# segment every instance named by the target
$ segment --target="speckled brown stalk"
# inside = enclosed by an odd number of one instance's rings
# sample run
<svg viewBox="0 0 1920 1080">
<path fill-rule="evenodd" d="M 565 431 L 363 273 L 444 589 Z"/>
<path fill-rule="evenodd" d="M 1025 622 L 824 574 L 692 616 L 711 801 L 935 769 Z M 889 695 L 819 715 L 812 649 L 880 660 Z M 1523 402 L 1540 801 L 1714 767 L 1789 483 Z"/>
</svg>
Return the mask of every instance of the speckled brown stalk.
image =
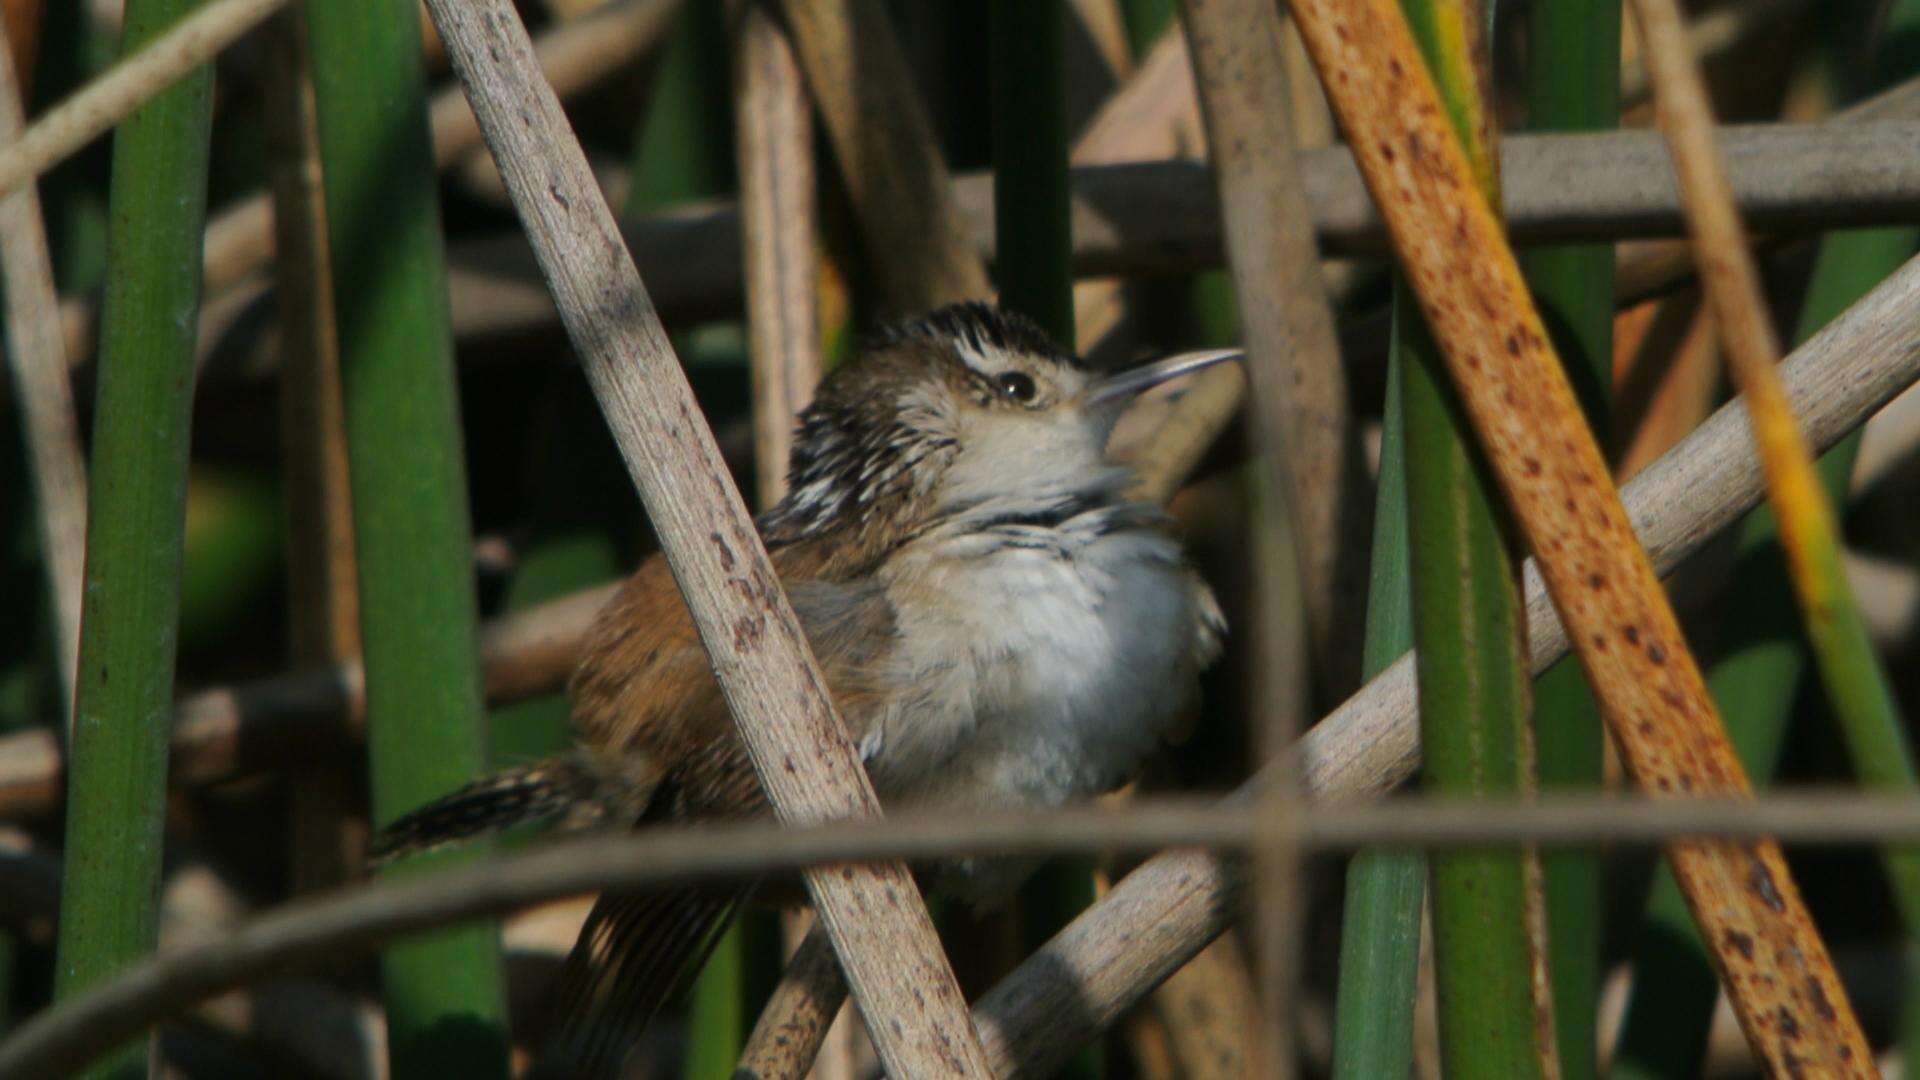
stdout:
<svg viewBox="0 0 1920 1080">
<path fill-rule="evenodd" d="M 1498 480 L 1516 516 L 1634 777 L 1653 794 L 1746 793 L 1746 781 L 1648 558 L 1636 540 L 1598 447 L 1588 430 L 1494 215 L 1485 204 L 1395 0 L 1288 0 L 1361 166 Z M 1673 844 L 1667 852 L 1755 1051 L 1775 1074 L 1869 1075 L 1873 1067 L 1866 1043 L 1776 845 L 1768 841 Z"/>
</svg>

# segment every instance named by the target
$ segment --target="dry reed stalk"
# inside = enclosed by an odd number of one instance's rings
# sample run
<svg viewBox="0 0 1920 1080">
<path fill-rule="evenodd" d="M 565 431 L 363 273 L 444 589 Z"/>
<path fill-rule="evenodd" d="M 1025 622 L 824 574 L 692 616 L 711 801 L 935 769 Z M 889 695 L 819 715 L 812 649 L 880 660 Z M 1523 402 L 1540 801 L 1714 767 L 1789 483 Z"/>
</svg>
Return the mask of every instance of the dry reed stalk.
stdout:
<svg viewBox="0 0 1920 1080">
<path fill-rule="evenodd" d="M 800 71 L 784 30 L 760 0 L 737 3 L 734 84 L 736 156 L 739 163 L 740 207 L 759 505 L 771 508 L 783 494 L 796 416 L 811 398 L 822 371 L 821 340 L 815 291 L 819 275 L 811 116 Z"/>
<path fill-rule="evenodd" d="M 1664 296 L 1692 279 L 1693 268 L 1689 250 L 1683 240 L 1659 239 L 1626 240 L 1616 245 L 1616 269 L 1614 279 L 1615 304 L 1621 307 Z"/>
<path fill-rule="evenodd" d="M 1248 360 L 1256 452 L 1265 464 L 1253 474 L 1276 489 L 1260 500 L 1269 522 L 1283 521 L 1292 534 L 1292 566 L 1276 550 L 1278 540 L 1255 538 L 1257 699 L 1264 719 L 1255 737 L 1261 760 L 1272 761 L 1282 777 L 1269 787 L 1263 814 L 1277 820 L 1294 814 L 1295 787 L 1285 755 L 1296 733 L 1298 705 L 1279 689 L 1281 673 L 1293 667 L 1285 607 L 1299 597 L 1317 684 L 1332 694 L 1358 681 L 1358 653 L 1350 613 L 1361 605 L 1368 520 L 1364 471 L 1348 405 L 1345 379 L 1289 124 L 1281 18 L 1269 0 L 1184 0 L 1181 7 L 1222 213 L 1221 223 Z M 1294 954 L 1303 915 L 1299 854 L 1277 844 L 1255 859 L 1258 891 L 1254 941 L 1262 1019 L 1250 1032 L 1273 1076 L 1292 1076 L 1295 1054 L 1290 1026 L 1300 965 Z M 1173 1024 L 1178 1048 L 1183 1025 Z"/>
<path fill-rule="evenodd" d="M 1847 575 L 1859 600 L 1862 616 L 1870 630 L 1875 643 L 1887 650 L 1904 647 L 1920 633 L 1920 573 L 1909 562 L 1896 558 L 1886 558 L 1858 552 L 1848 552 L 1844 558 Z"/>
<path fill-rule="evenodd" d="M 1076 137 L 1073 152 L 1075 164 L 1090 165 L 1196 159 L 1205 152 L 1205 134 L 1184 33 L 1176 22 L 1167 28 L 1117 91 L 1099 109 Z"/>
<path fill-rule="evenodd" d="M 815 1064 L 831 1027 L 846 1002 L 847 987 L 824 930 L 814 923 L 789 959 L 778 984 L 756 1021 L 733 1076 L 737 1080 L 783 1080 L 804 1077 Z"/>
<path fill-rule="evenodd" d="M 1124 1042 L 1129 1053 L 1132 1073 L 1141 1080 L 1178 1080 L 1182 1066 L 1174 1060 L 1169 1032 L 1158 1013 L 1145 1009 L 1132 1012 L 1120 1022 L 1116 1032 Z"/>
<path fill-rule="evenodd" d="M 1744 211 L 1779 232 L 1908 221 L 1920 204 L 1920 125 L 1903 123 L 1841 134 L 1823 125 L 1726 128 L 1720 136 L 1735 162 L 1734 178 Z M 1516 243 L 1534 244 L 1622 236 L 1679 235 L 1684 225 L 1663 149 L 1653 132 L 1513 137 L 1504 141 L 1510 232 Z M 1183 159 L 1075 167 L 1072 206 L 1076 273 L 1083 278 L 1192 272 L 1222 265 L 1218 203 L 1204 165 Z M 643 272 L 662 268 L 657 303 L 669 320 L 691 320 L 737 312 L 743 291 L 738 214 L 731 204 L 715 201 L 624 224 L 624 233 Z M 453 298 L 456 331 L 465 336 L 526 332 L 553 323 L 553 312 L 521 239 L 503 236 L 455 245 Z M 1319 242 L 1334 255 L 1377 255 L 1385 249 L 1385 233 L 1345 149 L 1325 148 L 1303 153 L 1300 164 Z M 1621 260 L 1616 289 L 1628 301 L 1663 291 L 1692 274 L 1685 246 L 1660 240 L 1658 248 L 1630 243 Z M 956 176 L 952 189 L 980 258 L 992 256 L 993 220 L 989 177 L 975 173 Z M 1112 282 L 1082 282 L 1076 305 L 1079 325 L 1102 330 L 1118 321 L 1099 307 L 1110 304 Z M 71 327 L 83 326 L 70 300 Z"/>
<path fill-rule="evenodd" d="M 87 519 L 87 479 L 47 240 L 37 191 L 30 185 L 0 199 L 0 278 L 4 278 L 6 353 L 14 390 L 18 396 L 36 501 L 42 562 L 52 610 L 54 646 L 63 716 L 60 728 L 71 730 L 78 657 Z M 24 124 L 24 108 L 8 28 L 0 24 L 0 146 L 19 138 Z"/>
<path fill-rule="evenodd" d="M 1162 43 L 1149 58 L 1168 57 L 1164 72 L 1183 73 L 1158 100 L 1145 85 L 1160 67 L 1150 61 L 1117 97 L 1130 100 L 1109 125 L 1097 119 L 1076 149 L 1073 204 L 1076 272 L 1084 277 L 1185 272 L 1216 267 L 1222 262 L 1218 206 L 1207 171 L 1195 161 L 1160 160 L 1096 167 L 1108 152 L 1127 157 L 1185 135 L 1193 90 L 1182 41 Z M 1887 123 L 1920 110 L 1920 79 L 1845 112 L 1829 125 L 1727 127 L 1721 133 L 1744 214 L 1778 231 L 1909 221 L 1920 201 L 1920 158 L 1908 147 L 1920 124 L 1835 134 L 1837 123 Z M 1636 235 L 1679 235 L 1685 225 L 1659 136 L 1641 131 L 1578 136 L 1513 136 L 1503 146 L 1509 231 L 1515 242 L 1527 244 Z M 657 282 L 656 303 L 670 322 L 736 312 L 743 292 L 738 213 L 730 204 L 715 200 L 627 224 L 623 229 L 641 269 Z M 553 324 L 554 313 L 522 237 L 504 235 L 454 246 L 451 291 L 456 332 L 463 336 L 526 332 Z M 1332 254 L 1376 254 L 1385 249 L 1385 233 L 1345 149 L 1323 148 L 1302 154 L 1301 169 L 1321 245 Z M 1617 293 L 1629 301 L 1663 291 L 1692 274 L 1691 260 L 1683 243 L 1625 243 L 1616 277 Z M 270 233 L 270 206 L 251 198 L 219 218 L 208 236 L 208 265 L 250 272 L 271 249 L 246 235 Z M 954 179 L 953 191 L 982 259 L 992 255 L 993 220 L 989 177 L 966 173 Z M 1118 320 L 1110 283 L 1082 283 L 1077 319 L 1081 328 L 1108 329 Z M 71 298 L 61 306 L 69 354 L 77 362 L 91 352 L 91 304 Z M 620 15 L 607 37 L 649 26 L 648 9 L 619 7 L 547 35 L 557 56 L 560 35 Z M 209 306 L 242 311 L 261 285 L 249 276 Z M 208 313 L 202 338 L 215 341 L 233 319 Z M 1154 118 L 1156 100 L 1175 107 L 1160 109 L 1173 133 Z"/>
<path fill-rule="evenodd" d="M 1630 241 L 1619 246 L 1616 274 L 1616 295 L 1622 303 L 1636 301 L 1666 291 L 1679 282 L 1691 278 L 1694 268 L 1691 248 L 1683 241 L 1656 240 L 1652 241 Z M 1920 108 L 1920 79 L 1910 79 L 1867 99 L 1853 104 L 1822 121 L 1831 124 L 1880 123 L 1910 117 Z M 1727 128 L 1716 134 L 1716 139 L 1725 154 L 1727 137 L 1737 129 Z M 1759 224 L 1744 202 L 1740 211 L 1750 225 L 1758 228 Z M 1761 237 L 1762 247 L 1771 246 L 1778 238 Z"/>
<path fill-rule="evenodd" d="M 1188 1080 L 1240 1080 L 1251 1077 L 1277 1077 L 1294 1071 L 1282 1068 L 1275 1054 L 1297 1042 L 1290 1033 L 1297 1020 L 1295 1009 L 1275 1015 L 1271 1001 L 1263 1003 L 1240 958 L 1241 944 L 1230 929 L 1165 981 L 1152 997 L 1151 1007 L 1163 1022 L 1171 1057 L 1181 1065 L 1177 1075 Z M 1284 1038 L 1261 1038 L 1263 1031 L 1277 1023 L 1290 1029 Z"/>
<path fill-rule="evenodd" d="M 784 495 L 796 417 L 810 400 L 823 370 L 816 287 L 820 277 L 812 118 L 803 77 L 784 29 L 762 0 L 742 0 L 734 4 L 734 101 L 747 324 L 751 373 L 756 478 L 759 506 L 771 507 Z M 841 996 L 824 1016 L 809 1018 L 824 1028 L 816 1036 L 831 1043 L 830 1031 L 841 1034 L 834 1063 L 823 1062 L 819 1080 L 838 1080 L 851 1075 L 850 1024 L 834 1022 L 844 1011 L 844 986 L 824 932 L 816 938 L 803 935 L 828 967 Z"/>
<path fill-rule="evenodd" d="M 1741 211 L 1762 231 L 1779 232 L 1909 221 L 1920 200 L 1920 167 L 1912 164 L 1920 130 L 1910 111 L 1869 124 L 1838 121 L 1725 127 L 1715 133 L 1727 159 Z M 1684 212 L 1662 140 L 1652 131 L 1626 130 L 1575 134 L 1522 134 L 1503 139 L 1501 150 L 1504 208 L 1516 243 L 1531 244 L 1678 236 L 1684 232 Z M 1188 270 L 1218 265 L 1221 239 L 1218 205 L 1203 169 L 1194 163 L 1166 160 L 1074 169 L 1075 262 L 1079 274 Z M 1378 255 L 1387 250 L 1387 233 L 1350 154 L 1343 146 L 1304 151 L 1299 165 L 1316 232 L 1325 252 L 1339 255 Z M 985 245 L 991 235 L 991 204 L 984 179 L 964 174 L 955 185 L 977 243 Z"/>
<path fill-rule="evenodd" d="M 288 520 L 287 563 L 292 659 L 301 667 L 345 662 L 360 653 L 359 604 L 339 355 L 310 50 L 303 11 L 277 14 L 269 25 L 275 60 L 269 74 L 269 184 L 274 202 L 281 357 L 280 401 L 282 465 Z M 356 773 L 342 762 L 307 769 L 289 785 L 291 881 L 294 892 L 310 891 L 354 878 L 363 864 L 367 827 L 358 803 Z"/>
<path fill-rule="evenodd" d="M 1400 14 L 1388 0 L 1342 8 L 1325 0 L 1291 0 L 1291 6 L 1395 238 L 1397 249 L 1492 466 L 1533 551 L 1631 773 L 1648 790 L 1746 793 L 1747 783 L 1647 556 L 1639 546 L 1493 214 L 1473 190 L 1472 171 L 1447 128 L 1440 102 Z M 1867 1045 L 1775 843 L 1674 844 L 1668 855 L 1760 1055 L 1784 1072 L 1796 1060 L 1841 1071 L 1870 1068 Z"/>
<path fill-rule="evenodd" d="M 338 350 L 331 279 L 310 53 L 304 16 L 295 13 L 276 16 L 271 25 L 275 45 L 270 96 L 274 114 L 269 181 L 274 207 L 276 270 L 280 329 L 283 453 L 289 504 L 289 575 L 293 657 L 301 665 L 339 662 L 359 654 L 359 621 Z"/>
<path fill-rule="evenodd" d="M 885 303 L 897 313 L 918 313 L 955 301 L 985 298 L 993 292 L 985 269 L 952 197 L 950 179 L 931 125 L 883 6 L 876 0 L 781 0 L 793 45 L 834 152 L 842 181 L 856 210 L 865 248 Z"/>
<path fill-rule="evenodd" d="M 1182 8 L 1204 115 L 1221 210 L 1221 227 L 1249 358 L 1253 399 L 1264 454 L 1281 484 L 1292 532 L 1318 683 L 1330 696 L 1358 681 L 1356 621 L 1348 616 L 1364 596 L 1365 552 L 1370 531 L 1366 470 L 1354 434 L 1333 316 L 1323 285 L 1319 255 L 1288 119 L 1280 15 L 1268 0 L 1186 0 Z"/>
<path fill-rule="evenodd" d="M 196 787 L 257 771 L 309 763 L 344 751 L 363 735 L 365 701 L 362 666 L 355 660 L 234 686 L 211 688 L 181 699 L 175 706 L 169 754 L 173 783 Z M 576 660 L 580 645 L 596 614 L 618 587 L 607 584 L 490 621 L 483 627 L 480 644 L 488 700 L 498 705 L 561 689 Z M 57 739 L 48 731 L 37 729 L 0 738 L 0 820 L 21 820 L 45 816 L 59 808 L 65 767 Z"/>
<path fill-rule="evenodd" d="M 211 0 L 133 56 L 121 62 L 38 119 L 0 150 L 0 195 L 10 193 L 113 127 L 146 101 L 205 62 L 285 4 L 288 0 Z"/>
<path fill-rule="evenodd" d="M 1905 560 L 1852 551 L 1843 554 L 1844 568 L 1872 641 L 1887 650 L 1903 647 L 1920 627 L 1920 572 Z"/>
<path fill-rule="evenodd" d="M 556 96 L 543 80 L 526 31 L 507 0 L 430 0 L 429 7 L 535 246 L 584 366 L 641 494 L 775 815 L 788 824 L 879 815 L 879 805 L 790 606 L 688 387 Z M 829 931 L 882 1060 L 893 1074 L 904 1076 L 983 1076 L 988 1074 L 966 1007 L 914 882 L 902 863 L 807 874 L 818 918 Z"/>
<path fill-rule="evenodd" d="M 1332 113 L 1297 28 L 1288 18 L 1284 23 L 1282 38 L 1282 50 L 1290 120 L 1296 144 L 1303 149 L 1319 148 L 1335 141 L 1337 133 Z"/>
</svg>

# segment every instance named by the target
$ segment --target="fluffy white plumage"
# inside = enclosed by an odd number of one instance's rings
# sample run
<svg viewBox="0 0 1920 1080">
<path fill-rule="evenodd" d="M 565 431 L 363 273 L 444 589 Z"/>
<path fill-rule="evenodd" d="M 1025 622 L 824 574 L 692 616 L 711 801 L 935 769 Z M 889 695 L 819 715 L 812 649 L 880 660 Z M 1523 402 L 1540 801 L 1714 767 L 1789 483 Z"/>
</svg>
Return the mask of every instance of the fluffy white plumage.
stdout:
<svg viewBox="0 0 1920 1080">
<path fill-rule="evenodd" d="M 940 524 L 897 550 L 878 575 L 897 619 L 896 685 L 915 688 L 894 700 L 862 745 L 875 784 L 890 802 L 955 807 L 1056 806 L 1108 791 L 1132 775 L 1194 703 L 1198 675 L 1217 655 L 1224 622 L 1209 590 L 1188 567 L 1158 508 L 1123 499 L 1129 473 L 1106 462 L 1104 448 L 1112 418 L 1073 408 L 1018 414 L 954 405 L 946 418 L 960 450 L 931 495 L 944 510 Z M 1003 861 L 966 867 L 965 892 L 990 897 L 1021 868 Z M 1001 358 L 990 348 L 968 354 L 967 363 L 990 374 Z M 1054 389 L 1070 400 L 1084 387 L 1063 385 Z"/>
</svg>

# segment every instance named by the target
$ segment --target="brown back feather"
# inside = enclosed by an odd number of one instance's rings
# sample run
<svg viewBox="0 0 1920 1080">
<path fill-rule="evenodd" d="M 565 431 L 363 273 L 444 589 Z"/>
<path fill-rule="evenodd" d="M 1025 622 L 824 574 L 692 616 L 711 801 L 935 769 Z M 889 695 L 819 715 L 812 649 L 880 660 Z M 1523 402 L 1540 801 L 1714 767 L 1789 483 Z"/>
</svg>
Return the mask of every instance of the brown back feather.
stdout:
<svg viewBox="0 0 1920 1080">
<path fill-rule="evenodd" d="M 660 556 L 642 565 L 599 616 L 571 685 L 577 739 L 595 758 L 628 759 L 637 756 L 659 763 L 674 784 L 680 805 L 667 809 L 669 818 L 731 816 L 764 812 L 764 803 L 743 746 L 739 741 L 691 618 Z M 877 675 L 894 640 L 893 613 L 881 589 L 869 579 L 853 579 L 826 543 L 809 542 L 776 549 L 773 557 L 844 719 L 856 740 L 867 730 L 884 697 Z"/>
<path fill-rule="evenodd" d="M 764 799 L 744 748 L 738 739 L 696 631 L 662 559 L 656 556 L 641 566 L 600 615 L 571 686 L 577 738 L 594 760 L 658 762 L 662 781 L 647 814 L 649 821 L 764 814 Z M 556 1005 L 560 1031 L 543 1057 L 542 1075 L 615 1076 L 654 1013 L 696 971 L 740 900 L 741 890 L 678 889 L 641 894 L 602 896 L 569 958 Z M 776 549 L 775 562 L 841 711 L 856 739 L 869 727 L 884 698 L 877 674 L 894 640 L 893 613 L 880 587 L 869 579 L 849 580 L 846 554 L 806 542 Z"/>
</svg>

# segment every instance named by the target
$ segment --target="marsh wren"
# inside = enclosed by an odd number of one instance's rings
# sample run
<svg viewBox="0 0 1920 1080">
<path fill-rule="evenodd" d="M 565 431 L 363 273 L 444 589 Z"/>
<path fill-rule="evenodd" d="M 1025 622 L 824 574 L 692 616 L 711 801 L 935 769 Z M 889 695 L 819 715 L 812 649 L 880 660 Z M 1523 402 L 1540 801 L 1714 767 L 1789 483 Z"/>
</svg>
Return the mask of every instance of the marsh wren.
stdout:
<svg viewBox="0 0 1920 1080">
<path fill-rule="evenodd" d="M 886 330 L 825 379 L 799 422 L 786 497 L 758 521 L 767 546 L 877 792 L 888 808 L 1052 807 L 1108 791 L 1124 782 L 1196 703 L 1198 674 L 1217 656 L 1223 621 L 1209 591 L 1186 563 L 1158 508 L 1126 497 L 1131 472 L 1107 459 L 1107 435 L 1134 392 L 1236 353 L 1194 354 L 1101 379 L 1024 318 L 967 303 Z M 765 814 L 764 798 L 663 558 L 642 564 L 598 617 L 570 686 L 578 751 L 480 781 L 394 823 L 375 845 L 386 858 L 542 816 L 620 825 Z M 573 1076 L 615 1071 L 641 1026 L 710 945 L 743 894 L 707 888 L 601 897 L 581 934 L 562 989 L 560 1052 Z M 1030 866 L 986 858 L 937 868 L 935 885 L 976 903 L 1003 896 Z"/>
</svg>

